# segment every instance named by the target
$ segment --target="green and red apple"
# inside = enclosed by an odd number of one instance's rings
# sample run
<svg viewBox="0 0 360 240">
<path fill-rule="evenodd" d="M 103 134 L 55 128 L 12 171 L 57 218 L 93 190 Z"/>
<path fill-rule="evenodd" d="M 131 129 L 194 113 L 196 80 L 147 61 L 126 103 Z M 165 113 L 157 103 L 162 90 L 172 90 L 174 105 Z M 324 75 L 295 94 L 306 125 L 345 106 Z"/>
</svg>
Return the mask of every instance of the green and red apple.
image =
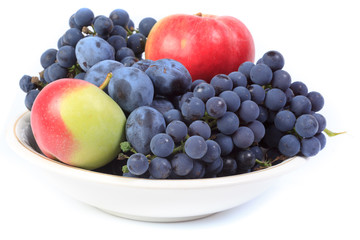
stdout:
<svg viewBox="0 0 360 240">
<path fill-rule="evenodd" d="M 209 82 L 214 75 L 218 74 L 227 74 L 237 70 L 240 65 L 246 61 L 254 61 L 255 53 L 255 49 L 252 35 L 245 25 L 239 20 L 230 16 L 221 16 L 197 14 L 196 15 L 178 14 L 174 14 L 166 17 L 157 22 L 153 27 L 147 39 L 145 51 L 145 58 L 152 60 L 156 60 L 164 58 L 170 58 L 179 61 L 187 68 L 191 75 L 193 80 L 202 79 Z"/>
<path fill-rule="evenodd" d="M 41 150 L 47 157 L 58 160 L 70 165 L 90 170 L 98 168 L 108 163 L 114 159 L 120 151 L 120 142 L 125 139 L 125 128 L 126 118 L 122 110 L 117 103 L 110 98 L 106 93 L 96 86 L 86 81 L 68 78 L 55 81 L 47 85 L 38 95 L 33 105 L 31 113 L 31 126 L 35 139 Z"/>
</svg>

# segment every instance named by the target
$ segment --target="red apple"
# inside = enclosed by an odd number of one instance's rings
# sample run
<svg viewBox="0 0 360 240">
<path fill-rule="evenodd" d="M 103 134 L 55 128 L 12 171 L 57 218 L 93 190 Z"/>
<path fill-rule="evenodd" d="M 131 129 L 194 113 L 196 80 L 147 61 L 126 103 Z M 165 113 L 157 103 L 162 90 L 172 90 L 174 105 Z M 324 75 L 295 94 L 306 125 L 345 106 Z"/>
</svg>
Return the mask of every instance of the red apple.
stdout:
<svg viewBox="0 0 360 240">
<path fill-rule="evenodd" d="M 196 14 L 197 15 L 175 14 L 164 18 L 157 22 L 152 29 L 149 35 L 146 43 L 145 54 L 146 59 L 157 60 L 163 58 L 170 58 L 179 61 L 187 68 L 191 75 L 193 80 L 202 79 L 209 82 L 214 75 L 218 74 L 228 74 L 233 71 L 236 71 L 241 64 L 246 61 L 254 61 L 255 51 L 254 43 L 251 34 L 245 25 L 239 20 L 230 16 L 220 16 Z"/>
</svg>

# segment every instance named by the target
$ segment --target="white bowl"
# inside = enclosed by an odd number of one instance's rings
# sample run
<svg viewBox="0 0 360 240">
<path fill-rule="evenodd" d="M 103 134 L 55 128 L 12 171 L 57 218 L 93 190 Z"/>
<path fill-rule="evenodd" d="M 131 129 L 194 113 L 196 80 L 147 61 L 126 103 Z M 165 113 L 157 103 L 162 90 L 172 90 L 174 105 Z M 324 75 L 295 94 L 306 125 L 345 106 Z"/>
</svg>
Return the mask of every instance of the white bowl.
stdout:
<svg viewBox="0 0 360 240">
<path fill-rule="evenodd" d="M 157 222 L 171 222 L 191 220 L 204 217 L 214 213 L 230 209 L 240 205 L 256 197 L 270 187 L 280 177 L 296 169 L 306 162 L 306 158 L 298 157 L 291 158 L 279 164 L 269 168 L 249 173 L 232 176 L 206 179 L 186 180 L 158 180 L 131 178 L 96 172 L 73 167 L 45 157 L 36 150 L 30 124 L 30 112 L 26 112 L 18 118 L 14 125 L 13 133 L 9 136 L 10 144 L 14 151 L 23 158 L 42 168 L 59 188 L 76 199 L 114 215 L 137 220 Z"/>
</svg>

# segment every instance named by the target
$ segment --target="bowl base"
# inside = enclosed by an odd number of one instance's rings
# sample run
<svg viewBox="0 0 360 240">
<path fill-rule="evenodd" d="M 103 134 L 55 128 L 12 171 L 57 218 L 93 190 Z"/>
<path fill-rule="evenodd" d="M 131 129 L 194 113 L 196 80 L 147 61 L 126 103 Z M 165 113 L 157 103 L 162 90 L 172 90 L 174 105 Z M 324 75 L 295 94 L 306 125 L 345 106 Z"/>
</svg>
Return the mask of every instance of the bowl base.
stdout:
<svg viewBox="0 0 360 240">
<path fill-rule="evenodd" d="M 193 216 L 177 217 L 159 217 L 141 216 L 122 213 L 100 208 L 96 208 L 104 212 L 115 216 L 124 218 L 138 221 L 151 222 L 165 223 L 178 222 L 182 222 L 195 220 L 207 217 L 213 215 L 214 213 Z"/>
</svg>

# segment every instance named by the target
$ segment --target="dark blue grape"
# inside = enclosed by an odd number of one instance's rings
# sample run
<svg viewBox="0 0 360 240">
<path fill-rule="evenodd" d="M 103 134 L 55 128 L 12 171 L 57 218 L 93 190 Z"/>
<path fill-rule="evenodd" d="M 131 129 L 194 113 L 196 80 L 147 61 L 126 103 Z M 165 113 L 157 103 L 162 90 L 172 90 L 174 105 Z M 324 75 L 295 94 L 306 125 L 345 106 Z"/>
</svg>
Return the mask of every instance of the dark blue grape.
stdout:
<svg viewBox="0 0 360 240">
<path fill-rule="evenodd" d="M 257 64 L 251 69 L 250 74 L 250 78 L 253 83 L 260 85 L 266 85 L 270 83 L 272 79 L 273 75 L 273 73 L 269 66 L 268 66 L 264 64 Z"/>
<path fill-rule="evenodd" d="M 286 103 L 286 97 L 285 93 L 282 90 L 275 88 L 271 89 L 266 93 L 266 95 L 264 103 L 267 108 L 274 111 L 277 111 L 284 107 Z"/>
<path fill-rule="evenodd" d="M 231 136 L 226 135 L 222 133 L 218 133 L 215 138 L 214 141 L 216 141 L 219 145 L 221 149 L 221 156 L 225 156 L 231 153 L 234 147 L 233 141 Z"/>
<path fill-rule="evenodd" d="M 206 140 L 207 147 L 207 151 L 205 155 L 201 158 L 201 160 L 207 163 L 211 163 L 215 161 L 220 157 L 221 153 L 221 149 L 219 145 L 216 141 L 212 140 Z"/>
<path fill-rule="evenodd" d="M 111 31 L 110 36 L 118 35 L 124 38 L 125 39 L 127 39 L 127 32 L 124 27 L 123 27 L 119 25 L 114 25 L 112 32 Z"/>
<path fill-rule="evenodd" d="M 275 71 L 283 68 L 284 64 L 285 64 L 284 59 L 284 58 L 280 52 L 272 50 L 265 53 L 262 58 L 262 62 L 270 67 L 272 71 Z"/>
<path fill-rule="evenodd" d="M 185 153 L 191 158 L 196 159 L 200 159 L 206 154 L 207 150 L 207 145 L 204 139 L 200 136 L 195 135 L 190 137 L 186 140 L 184 147 Z"/>
<path fill-rule="evenodd" d="M 278 146 L 279 151 L 284 155 L 288 157 L 291 157 L 296 155 L 300 150 L 300 144 L 299 140 L 295 136 L 291 134 L 287 134 L 280 138 L 280 140 Z"/>
<path fill-rule="evenodd" d="M 176 143 L 180 142 L 184 140 L 188 133 L 188 129 L 185 123 L 179 120 L 174 120 L 167 125 L 166 130 L 166 134 L 167 134 L 172 137 L 173 141 Z"/>
<path fill-rule="evenodd" d="M 233 144 L 239 148 L 243 149 L 247 148 L 253 144 L 254 140 L 254 135 L 253 131 L 249 128 L 244 126 L 240 126 L 234 133 L 232 136 Z"/>
<path fill-rule="evenodd" d="M 259 146 L 253 146 L 250 148 L 250 152 L 251 150 L 254 154 L 256 158 L 257 159 L 261 161 L 263 161 L 261 160 L 265 157 L 264 156 L 263 152 Z"/>
<path fill-rule="evenodd" d="M 205 103 L 200 99 L 196 97 L 190 97 L 183 102 L 181 106 L 181 112 L 183 116 L 186 120 L 190 120 L 192 121 L 197 120 L 203 117 L 205 113 Z"/>
<path fill-rule="evenodd" d="M 318 138 L 314 137 L 310 137 L 312 138 L 303 138 L 301 141 L 301 152 L 304 156 L 309 157 L 316 156 L 321 149 L 321 144 Z"/>
<path fill-rule="evenodd" d="M 149 105 L 152 103 L 154 94 L 154 89 L 151 81 L 149 77 L 142 71 L 136 68 L 130 67 L 121 67 L 123 68 L 118 68 L 112 72 L 113 75 L 108 85 L 108 92 L 111 97 L 123 110 L 127 112 L 131 112 L 138 107 L 143 106 Z"/>
<path fill-rule="evenodd" d="M 306 85 L 303 82 L 299 81 L 295 81 L 297 82 L 293 82 L 290 86 L 290 87 L 292 90 L 295 96 L 297 95 L 301 95 L 306 96 L 308 93 L 308 89 Z"/>
<path fill-rule="evenodd" d="M 154 136 L 153 137 L 150 142 L 150 146 L 151 152 L 155 155 L 159 157 L 167 157 L 173 152 L 174 148 L 174 142 L 171 136 L 167 134 L 163 133 L 159 133 Z"/>
<path fill-rule="evenodd" d="M 222 92 L 228 90 L 232 90 L 233 88 L 233 82 L 230 77 L 224 74 L 217 74 L 211 79 L 210 84 L 214 87 L 215 91 L 215 95 L 219 95 Z"/>
<path fill-rule="evenodd" d="M 240 122 L 238 116 L 234 113 L 229 111 L 225 113 L 221 118 L 217 119 L 217 127 L 220 132 L 227 135 L 231 135 L 232 134 L 238 129 Z"/>
<path fill-rule="evenodd" d="M 240 86 L 237 87 L 232 90 L 240 97 L 241 102 L 243 102 L 247 100 L 250 100 L 251 99 L 251 95 L 249 90 L 246 87 Z"/>
<path fill-rule="evenodd" d="M 302 95 L 297 95 L 299 96 L 295 96 L 291 101 L 290 106 L 290 110 L 296 115 L 294 116 L 299 116 L 303 114 L 307 114 L 311 112 L 311 108 L 312 108 L 310 100 L 306 97 Z"/>
<path fill-rule="evenodd" d="M 177 120 L 183 121 L 183 117 L 181 113 L 178 109 L 170 109 L 170 110 L 164 113 L 163 114 L 165 120 L 167 124 L 170 124 L 172 121 Z"/>
<path fill-rule="evenodd" d="M 205 167 L 203 163 L 201 161 L 197 160 L 193 160 L 193 167 L 191 171 L 185 177 L 185 178 L 190 179 L 194 179 L 203 178 L 205 174 Z"/>
<path fill-rule="evenodd" d="M 151 64 L 147 70 L 146 69 L 146 74 L 148 74 L 152 81 L 154 85 L 156 93 L 165 96 L 175 96 L 183 94 L 190 89 L 192 81 L 191 76 L 189 72 L 180 62 L 170 59 L 160 59 Z"/>
<path fill-rule="evenodd" d="M 168 111 L 172 109 L 174 109 L 174 104 L 173 106 L 172 102 L 165 98 L 159 97 L 155 97 L 155 98 L 150 105 L 152 107 L 156 109 L 163 114 Z"/>
<path fill-rule="evenodd" d="M 194 165 L 194 160 L 187 156 L 186 154 L 182 153 L 176 153 L 171 160 L 171 164 L 173 172 L 177 175 L 180 176 L 185 176 L 189 174 L 193 169 Z"/>
<path fill-rule="evenodd" d="M 194 80 L 191 85 L 190 90 L 192 93 L 194 91 L 195 87 L 199 85 L 201 83 L 206 83 L 206 81 L 202 79 L 196 79 L 198 80 Z"/>
<path fill-rule="evenodd" d="M 55 63 L 56 59 L 57 51 L 59 50 L 53 49 L 48 49 L 41 55 L 40 60 L 41 66 L 45 69 L 54 63 Z"/>
<path fill-rule="evenodd" d="M 153 136 L 157 135 L 156 134 L 164 132 L 166 128 L 165 121 L 161 113 L 155 109 L 147 106 L 143 106 L 138 108 L 131 112 L 127 119 L 126 126 L 125 131 L 126 129 L 126 136 L 127 140 L 137 152 L 145 154 L 145 155 L 150 153 L 150 142 Z"/>
<path fill-rule="evenodd" d="M 131 49 L 132 49 L 135 54 L 135 55 L 143 53 L 145 49 L 146 42 L 146 38 L 143 34 L 139 33 L 135 33 L 128 37 L 127 42 L 127 47 Z"/>
<path fill-rule="evenodd" d="M 280 138 L 285 134 L 279 130 L 273 125 L 269 125 L 266 129 L 265 131 L 265 135 L 262 140 L 262 144 L 265 144 L 265 147 L 268 148 L 278 147 L 278 142 L 279 144 Z"/>
<path fill-rule="evenodd" d="M 320 150 L 321 150 L 325 147 L 326 143 L 326 138 L 325 134 L 321 133 L 316 134 L 315 136 L 319 141 L 321 146 Z"/>
<path fill-rule="evenodd" d="M 259 105 L 259 115 L 257 119 L 255 119 L 263 123 L 266 121 L 267 121 L 268 117 L 268 112 L 267 108 L 261 105 Z"/>
<path fill-rule="evenodd" d="M 285 91 L 286 98 L 286 102 L 289 103 L 291 102 L 295 95 L 294 94 L 292 90 L 290 89 L 292 88 L 287 88 Z"/>
<path fill-rule="evenodd" d="M 72 14 L 70 18 L 69 19 L 69 23 L 68 21 L 70 28 L 76 28 L 81 30 L 81 26 L 78 26 L 75 22 L 75 18 L 74 20 L 75 14 L 76 13 Z"/>
<path fill-rule="evenodd" d="M 36 85 L 31 81 L 32 79 L 32 77 L 28 75 L 25 75 L 20 79 L 19 84 L 20 88 L 26 93 L 27 93 L 31 90 L 36 89 Z"/>
<path fill-rule="evenodd" d="M 320 133 L 325 130 L 326 126 L 326 121 L 325 117 L 321 114 L 317 113 L 313 113 L 315 114 L 312 114 L 316 119 L 319 125 L 317 133 Z"/>
<path fill-rule="evenodd" d="M 139 24 L 139 32 L 143 34 L 146 38 L 148 36 L 152 28 L 156 23 L 157 22 L 154 18 L 150 17 L 146 17 L 141 20 Z"/>
<path fill-rule="evenodd" d="M 266 94 L 264 88 L 257 84 L 253 84 L 248 87 L 251 96 L 251 100 L 258 104 L 259 104 L 263 103 Z"/>
<path fill-rule="evenodd" d="M 190 136 L 197 135 L 202 137 L 205 139 L 206 139 L 210 138 L 211 134 L 211 129 L 209 125 L 204 121 L 200 120 L 195 120 L 190 124 L 188 128 L 188 132 Z"/>
<path fill-rule="evenodd" d="M 75 48 L 71 46 L 65 45 L 58 50 L 56 57 L 56 59 L 60 66 L 64 67 L 65 68 L 69 68 L 74 65 L 76 64 L 77 60 L 75 54 Z"/>
<path fill-rule="evenodd" d="M 141 175 L 148 171 L 149 166 L 149 162 L 147 158 L 144 154 L 139 153 L 135 153 L 130 156 L 127 161 L 127 167 L 130 173 L 136 175 Z"/>
<path fill-rule="evenodd" d="M 236 157 L 237 164 L 238 170 L 242 171 L 250 169 L 254 166 L 256 162 L 256 158 L 254 153 L 252 151 L 248 150 L 241 150 L 237 152 Z"/>
<path fill-rule="evenodd" d="M 222 171 L 223 167 L 223 161 L 221 157 L 219 157 L 214 161 L 206 165 L 205 176 L 208 177 L 217 177 L 217 173 L 218 174 Z"/>
<path fill-rule="evenodd" d="M 221 93 L 219 95 L 220 98 L 224 99 L 225 102 L 227 107 L 227 111 L 236 112 L 239 108 L 241 103 L 239 95 L 232 91 L 228 90 L 226 91 L 224 91 Z"/>
<path fill-rule="evenodd" d="M 126 40 L 121 36 L 117 35 L 112 35 L 114 36 L 110 36 L 107 40 L 107 41 L 114 49 L 117 54 L 117 51 L 121 49 L 122 48 L 127 46 Z"/>
<path fill-rule="evenodd" d="M 130 21 L 129 15 L 125 10 L 121 9 L 116 9 L 111 12 L 109 17 L 113 22 L 114 25 L 119 25 L 125 28 L 128 26 L 129 19 Z"/>
<path fill-rule="evenodd" d="M 277 129 L 284 132 L 292 130 L 294 128 L 296 119 L 295 115 L 290 111 L 286 110 L 282 110 L 277 113 L 274 119 L 274 124 Z"/>
<path fill-rule="evenodd" d="M 40 91 L 37 89 L 33 89 L 28 92 L 27 93 L 25 97 L 25 105 L 28 110 L 31 111 L 33 104 L 36 98 Z"/>
<path fill-rule="evenodd" d="M 80 30 L 76 28 L 69 28 L 65 33 L 62 38 L 62 45 L 69 45 L 73 47 L 75 47 L 78 42 L 84 37 L 81 31 L 82 30 Z"/>
<path fill-rule="evenodd" d="M 46 78 L 45 79 L 47 83 L 49 83 L 62 78 L 66 78 L 68 73 L 68 70 L 60 65 L 60 64 L 56 62 L 56 63 L 53 64 L 46 69 L 47 71 L 48 77 Z"/>
<path fill-rule="evenodd" d="M 223 157 L 223 167 L 222 171 L 225 177 L 226 176 L 233 175 L 237 173 L 237 164 L 236 159 L 230 156 L 225 156 L 227 157 Z"/>
<path fill-rule="evenodd" d="M 319 111 L 323 108 L 324 104 L 324 99 L 322 95 L 318 92 L 314 91 L 307 93 L 307 97 L 310 101 L 312 106 L 312 108 L 311 110 L 315 112 Z"/>
<path fill-rule="evenodd" d="M 254 142 L 260 142 L 264 136 L 265 134 L 265 126 L 259 121 L 255 120 L 248 124 L 247 123 L 247 127 L 251 129 L 253 131 L 254 135 Z"/>
<path fill-rule="evenodd" d="M 135 57 L 135 53 L 130 48 L 126 47 L 123 47 L 119 49 L 116 52 L 115 58 L 117 61 L 121 61 L 126 57 Z"/>
<path fill-rule="evenodd" d="M 99 35 L 103 36 L 107 36 L 108 35 L 112 32 L 114 25 L 111 19 L 105 16 L 98 16 L 95 20 L 93 25 L 94 27 L 95 32 Z"/>
<path fill-rule="evenodd" d="M 84 26 L 90 26 L 92 23 L 94 18 L 94 14 L 90 9 L 86 8 L 81 8 L 76 12 L 74 16 L 74 20 L 77 26 L 83 27 Z"/>
<path fill-rule="evenodd" d="M 226 112 L 227 110 L 227 106 L 225 100 L 219 97 L 211 97 L 206 103 L 206 110 L 210 117 L 219 118 L 223 116 Z"/>
<path fill-rule="evenodd" d="M 171 163 L 166 159 L 165 158 L 157 157 L 156 157 L 152 160 L 151 161 L 149 167 L 149 172 L 152 177 L 156 179 L 165 179 L 169 177 L 172 171 Z"/>
<path fill-rule="evenodd" d="M 241 72 L 237 71 L 234 71 L 227 75 L 230 77 L 233 82 L 233 88 L 240 86 L 246 87 L 247 85 L 247 79 L 245 75 Z"/>
<path fill-rule="evenodd" d="M 254 68 L 255 64 L 253 62 L 247 61 L 243 63 L 239 66 L 238 71 L 242 73 L 246 76 L 249 81 L 250 79 L 250 72 L 253 66 Z"/>
<path fill-rule="evenodd" d="M 193 91 L 194 95 L 194 96 L 199 98 L 204 102 L 205 102 L 212 97 L 216 96 L 215 95 L 215 90 L 213 86 L 211 84 L 204 82 L 205 83 L 201 83 L 196 86 Z"/>
<path fill-rule="evenodd" d="M 238 112 L 237 114 L 238 114 L 239 119 L 245 122 L 251 122 L 257 119 L 260 113 L 260 111 L 259 107 L 255 102 L 250 100 L 245 100 L 247 101 L 242 102 Z"/>
<path fill-rule="evenodd" d="M 297 118 L 295 125 L 295 131 L 301 136 L 305 138 L 313 137 L 318 131 L 319 124 L 314 116 L 310 114 L 304 114 Z"/>
<path fill-rule="evenodd" d="M 281 89 L 281 90 L 285 91 L 290 87 L 291 83 L 291 77 L 289 73 L 284 70 L 280 69 L 281 70 L 278 70 L 273 73 L 273 77 L 271 83 L 272 87 Z"/>
</svg>

